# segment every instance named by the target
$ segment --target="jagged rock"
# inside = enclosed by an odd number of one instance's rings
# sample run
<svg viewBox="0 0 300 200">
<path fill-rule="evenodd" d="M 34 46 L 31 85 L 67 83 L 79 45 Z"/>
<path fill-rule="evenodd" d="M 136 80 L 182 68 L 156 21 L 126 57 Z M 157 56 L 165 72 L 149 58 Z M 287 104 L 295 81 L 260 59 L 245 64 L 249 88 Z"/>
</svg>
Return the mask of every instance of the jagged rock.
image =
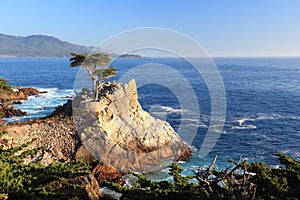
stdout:
<svg viewBox="0 0 300 200">
<path fill-rule="evenodd" d="M 19 92 L 23 92 L 24 93 L 26 97 L 40 94 L 44 93 L 48 93 L 45 91 L 40 91 L 34 88 L 21 88 L 20 87 Z"/>
<path fill-rule="evenodd" d="M 1 138 L 0 143 L 5 149 L 15 146 L 21 145 L 35 138 L 37 139 L 29 146 L 25 149 L 32 149 L 38 147 L 42 147 L 48 151 L 39 153 L 36 157 L 28 158 L 27 163 L 34 162 L 38 160 L 45 164 L 49 164 L 53 161 L 70 161 L 75 158 L 79 160 L 84 157 L 88 161 L 94 161 L 93 155 L 104 164 L 98 164 L 93 170 L 93 176 L 100 182 L 107 180 L 115 181 L 124 184 L 122 177 L 128 169 L 138 171 L 142 171 L 148 166 L 158 165 L 165 161 L 172 161 L 180 159 L 187 159 L 190 155 L 190 150 L 183 142 L 168 123 L 154 118 L 142 109 L 138 101 L 138 97 L 135 82 L 132 81 L 127 84 L 113 83 L 109 85 L 105 86 L 105 90 L 101 91 L 101 98 L 100 102 L 83 102 L 81 106 L 89 112 L 84 112 L 85 119 L 78 120 L 78 116 L 69 117 L 64 113 L 70 113 L 72 102 L 69 102 L 64 106 L 57 108 L 58 111 L 50 117 L 33 121 L 16 123 L 8 125 L 4 128 L 9 132 Z M 75 117 L 75 121 L 78 131 L 82 131 L 80 135 L 82 140 L 90 142 L 91 146 L 86 146 L 87 150 L 82 145 L 80 140 L 76 132 L 73 117 Z M 91 184 L 90 188 L 94 188 L 95 184 Z M 96 148 L 88 148 L 92 146 Z M 1 105 L 5 104 L 3 101 Z"/>
<path fill-rule="evenodd" d="M 73 109 L 78 132 L 85 147 L 101 162 L 119 169 L 124 170 L 144 171 L 149 166 L 160 165 L 162 162 L 188 159 L 187 158 L 191 155 L 190 150 L 183 142 L 170 125 L 169 123 L 153 117 L 148 113 L 144 111 L 138 101 L 138 95 L 135 81 L 133 80 L 126 84 L 121 83 L 113 84 L 104 90 L 99 92 L 101 97 L 99 102 L 93 102 L 85 101 L 80 103 L 76 102 Z"/>
<path fill-rule="evenodd" d="M 9 98 L 15 100 L 27 100 L 28 98 L 25 94 L 24 92 L 20 91 L 10 94 Z"/>
<path fill-rule="evenodd" d="M 98 181 L 100 183 L 104 182 L 105 181 L 112 181 L 118 183 L 122 185 L 124 184 L 124 182 L 122 178 L 122 176 L 126 174 L 126 172 L 122 172 L 113 167 L 108 166 L 100 163 L 96 165 L 92 171 L 92 173 Z"/>
<path fill-rule="evenodd" d="M 88 175 L 79 177 L 74 180 L 74 182 L 83 186 L 87 194 L 88 198 L 83 198 L 86 199 L 97 200 L 104 196 L 100 190 L 100 188 L 98 182 L 95 177 L 91 174 Z"/>
<path fill-rule="evenodd" d="M 5 118 L 9 118 L 13 116 L 26 116 L 27 114 L 28 113 L 21 111 L 23 110 L 17 109 L 16 108 L 15 110 L 14 105 L 10 106 L 10 107 L 5 109 L 4 112 L 4 116 Z"/>
<path fill-rule="evenodd" d="M 47 118 L 56 117 L 54 116 L 59 117 L 64 117 L 68 116 L 71 117 L 72 115 L 72 102 L 73 101 L 69 100 L 64 105 L 56 107 L 54 111 L 49 115 L 43 118 Z"/>
</svg>

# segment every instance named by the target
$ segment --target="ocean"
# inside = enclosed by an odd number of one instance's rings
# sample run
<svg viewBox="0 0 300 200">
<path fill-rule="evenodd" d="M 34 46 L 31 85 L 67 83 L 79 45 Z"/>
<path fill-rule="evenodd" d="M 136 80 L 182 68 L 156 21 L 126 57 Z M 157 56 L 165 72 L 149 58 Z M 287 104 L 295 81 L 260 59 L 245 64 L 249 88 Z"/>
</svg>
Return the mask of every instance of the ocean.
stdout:
<svg viewBox="0 0 300 200">
<path fill-rule="evenodd" d="M 273 153 L 284 153 L 300 161 L 300 58 L 289 58 L 271 57 L 269 58 L 213 58 L 220 72 L 225 88 L 227 109 L 225 123 L 221 134 L 216 144 L 210 153 L 205 158 L 199 158 L 196 152 L 190 160 L 181 163 L 185 174 L 190 174 L 191 170 L 201 165 L 209 165 L 215 155 L 219 156 L 216 165 L 220 168 L 230 165 L 227 161 L 232 158 L 238 161 L 241 157 L 250 161 L 264 161 L 271 166 L 280 164 Z M 139 100 L 143 108 L 156 117 L 167 120 L 176 131 L 182 122 L 196 128 L 197 132 L 193 141 L 190 145 L 194 153 L 200 147 L 209 126 L 211 114 L 211 104 L 210 93 L 201 75 L 197 75 L 188 62 L 183 59 L 175 58 L 121 58 L 113 61 L 112 65 L 118 69 L 118 76 L 113 79 L 117 80 L 134 67 L 145 64 L 158 63 L 171 67 L 186 79 L 197 96 L 200 110 L 199 121 L 192 118 L 181 118 L 182 112 L 189 112 L 189 110 L 183 110 L 175 94 L 167 87 L 153 83 L 138 88 Z M 64 103 L 74 95 L 74 84 L 78 68 L 69 68 L 69 59 L 57 58 L 0 58 L 0 78 L 6 78 L 10 84 L 17 86 L 32 87 L 49 92 L 32 98 L 15 107 L 28 112 L 28 116 L 8 118 L 7 122 L 18 121 L 24 121 L 45 116 L 51 113 L 55 107 Z M 152 175 L 152 179 L 166 177 L 167 168 L 160 173 Z M 181 81 L 171 76 L 165 77 L 176 86 Z M 186 96 L 187 102 L 190 97 Z"/>
</svg>

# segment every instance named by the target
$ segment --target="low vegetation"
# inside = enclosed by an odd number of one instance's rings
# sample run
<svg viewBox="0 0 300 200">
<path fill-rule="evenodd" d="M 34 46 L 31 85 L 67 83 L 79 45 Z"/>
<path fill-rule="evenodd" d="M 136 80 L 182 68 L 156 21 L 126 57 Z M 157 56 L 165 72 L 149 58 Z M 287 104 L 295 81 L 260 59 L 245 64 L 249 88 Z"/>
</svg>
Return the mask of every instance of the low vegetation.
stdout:
<svg viewBox="0 0 300 200">
<path fill-rule="evenodd" d="M 133 187 L 129 187 L 121 186 L 115 183 L 107 182 L 102 185 L 113 189 L 123 194 L 123 198 L 134 199 L 296 199 L 300 199 L 300 163 L 283 154 L 277 154 L 281 163 L 286 167 L 273 168 L 268 166 L 262 162 L 257 162 L 249 163 L 245 161 L 236 162 L 232 161 L 234 165 L 221 171 L 215 170 L 215 165 L 216 157 L 209 167 L 199 167 L 197 171 L 193 171 L 195 175 L 186 177 L 181 174 L 183 169 L 176 163 L 171 165 L 169 174 L 173 176 L 173 182 L 164 181 L 156 182 L 146 179 L 143 175 L 135 174 L 139 179 Z M 194 178 L 193 182 L 189 181 Z"/>
<path fill-rule="evenodd" d="M 196 170 L 193 170 L 193 175 L 189 176 L 184 176 L 181 174 L 183 170 L 178 163 L 173 163 L 170 167 L 169 173 L 173 178 L 172 182 L 164 180 L 159 182 L 152 181 L 139 174 L 132 174 L 138 178 L 132 186 L 123 186 L 113 182 L 103 182 L 100 187 L 107 187 L 121 193 L 123 199 L 211 199 L 293 199 L 295 200 L 300 198 L 300 163 L 284 154 L 277 154 L 282 166 L 276 168 L 268 166 L 263 162 L 257 162 L 249 163 L 245 160 L 241 160 L 237 162 L 231 160 L 232 166 L 220 171 L 215 169 L 216 156 L 211 165 L 207 167 L 200 167 Z M 91 166 L 86 163 L 79 162 L 53 163 L 47 166 L 42 165 L 39 161 L 28 164 L 24 164 L 24 159 L 29 156 L 36 154 L 40 149 L 24 150 L 30 143 L 15 147 L 4 150 L 2 146 L 0 148 L 0 199 L 51 199 L 55 198 L 62 199 L 80 199 L 84 191 L 81 185 L 74 181 L 77 177 L 91 173 Z M 0 131 L 0 139 L 6 132 Z"/>
</svg>

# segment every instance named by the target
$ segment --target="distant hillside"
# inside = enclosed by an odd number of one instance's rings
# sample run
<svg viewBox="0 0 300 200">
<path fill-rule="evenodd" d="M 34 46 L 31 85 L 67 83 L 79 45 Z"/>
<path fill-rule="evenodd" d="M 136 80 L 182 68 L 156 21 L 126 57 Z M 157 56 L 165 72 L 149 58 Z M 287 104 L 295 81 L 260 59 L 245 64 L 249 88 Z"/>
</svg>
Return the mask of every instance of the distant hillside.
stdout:
<svg viewBox="0 0 300 200">
<path fill-rule="evenodd" d="M 25 37 L 5 35 L 0 33 L 0 57 L 70 57 L 70 52 L 85 53 L 89 53 L 92 47 L 88 47 L 74 44 L 63 41 L 52 36 L 42 35 L 33 35 Z"/>
</svg>

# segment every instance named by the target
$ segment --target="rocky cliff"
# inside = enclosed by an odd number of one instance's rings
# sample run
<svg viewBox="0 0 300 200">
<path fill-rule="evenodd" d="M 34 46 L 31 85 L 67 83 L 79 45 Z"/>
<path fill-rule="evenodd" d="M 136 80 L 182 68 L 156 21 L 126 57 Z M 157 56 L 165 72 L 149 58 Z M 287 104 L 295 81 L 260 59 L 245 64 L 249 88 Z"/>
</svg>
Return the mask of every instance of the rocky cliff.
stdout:
<svg viewBox="0 0 300 200">
<path fill-rule="evenodd" d="M 177 160 L 184 160 L 191 156 L 190 150 L 173 129 L 169 123 L 153 117 L 148 113 L 144 111 L 138 101 L 138 95 L 135 81 L 131 80 L 128 84 L 116 83 L 108 85 L 100 92 L 100 102 L 84 101 L 74 101 L 74 115 L 78 133 L 82 142 L 85 146 L 97 159 L 106 164 L 117 168 L 121 170 L 148 171 L 154 166 L 162 165 L 162 163 L 168 163 Z"/>
</svg>

